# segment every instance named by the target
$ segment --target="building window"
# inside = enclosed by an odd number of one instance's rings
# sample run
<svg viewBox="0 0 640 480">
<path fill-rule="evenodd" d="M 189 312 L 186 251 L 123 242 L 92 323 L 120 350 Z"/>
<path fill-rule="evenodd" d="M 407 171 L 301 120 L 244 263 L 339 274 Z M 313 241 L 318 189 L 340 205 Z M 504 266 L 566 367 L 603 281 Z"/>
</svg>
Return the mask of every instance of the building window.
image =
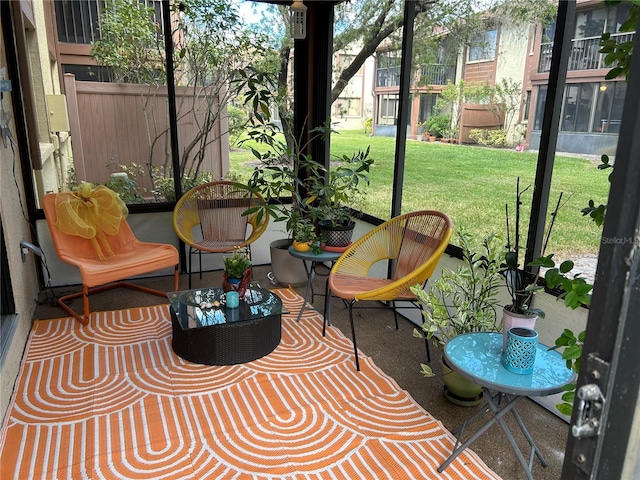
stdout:
<svg viewBox="0 0 640 480">
<path fill-rule="evenodd" d="M 525 100 L 524 101 L 522 117 L 522 121 L 525 122 L 529 120 L 530 105 L 531 99 L 531 92 L 530 90 L 526 92 Z"/>
<path fill-rule="evenodd" d="M 542 124 L 547 93 L 547 85 L 541 85 L 538 89 L 535 109 L 534 130 L 542 130 Z"/>
<path fill-rule="evenodd" d="M 392 94 L 390 95 L 387 94 L 378 96 L 377 125 L 396 125 L 398 106 L 398 101 L 399 99 L 397 94 Z"/>
<path fill-rule="evenodd" d="M 435 109 L 437 101 L 439 94 L 420 94 L 419 111 L 419 122 L 423 122 L 435 113 Z"/>
<path fill-rule="evenodd" d="M 473 43 L 469 48 L 468 55 L 468 62 L 479 61 L 486 61 L 493 60 L 495 57 L 497 41 L 498 29 L 485 32 L 479 36 L 478 40 Z"/>
<path fill-rule="evenodd" d="M 598 88 L 598 97 L 593 118 L 592 131 L 606 133 L 619 133 L 626 91 L 627 86 L 625 82 L 602 82 Z"/>
<path fill-rule="evenodd" d="M 104 0 L 55 0 L 56 25 L 58 33 L 58 41 L 63 43 L 82 44 L 89 45 L 100 38 L 99 27 L 99 19 L 105 4 Z M 161 0 L 139 0 L 139 2 L 146 7 L 154 9 L 154 18 L 162 30 L 163 27 L 163 16 Z"/>
<path fill-rule="evenodd" d="M 627 86 L 625 82 L 593 82 L 591 83 L 567 84 L 564 93 L 560 131 L 565 132 L 598 133 L 619 133 Z M 547 91 L 547 86 L 539 86 L 535 112 L 534 130 L 541 130 Z"/>
<path fill-rule="evenodd" d="M 400 82 L 400 61 L 401 63 L 400 52 L 385 52 L 378 54 L 376 61 L 376 87 L 384 87 L 399 86 Z"/>
<path fill-rule="evenodd" d="M 594 83 L 584 83 L 582 84 L 570 84 L 566 86 L 563 104 L 563 110 L 560 130 L 568 132 L 589 132 L 590 116 L 594 98 Z"/>
</svg>

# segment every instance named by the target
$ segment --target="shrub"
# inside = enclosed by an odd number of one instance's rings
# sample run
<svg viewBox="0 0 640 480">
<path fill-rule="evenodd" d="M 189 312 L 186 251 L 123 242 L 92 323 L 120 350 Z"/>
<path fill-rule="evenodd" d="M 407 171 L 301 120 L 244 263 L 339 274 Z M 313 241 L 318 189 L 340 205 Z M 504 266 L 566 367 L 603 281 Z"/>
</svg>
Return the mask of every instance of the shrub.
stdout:
<svg viewBox="0 0 640 480">
<path fill-rule="evenodd" d="M 485 129 L 472 129 L 469 134 L 469 137 L 480 145 L 498 147 L 502 147 L 506 146 L 507 142 L 507 138 L 506 131 L 502 129 L 495 129 L 491 130 Z"/>
<path fill-rule="evenodd" d="M 372 118 L 366 118 L 364 122 L 364 133 L 367 134 L 371 134 L 372 132 Z"/>
</svg>

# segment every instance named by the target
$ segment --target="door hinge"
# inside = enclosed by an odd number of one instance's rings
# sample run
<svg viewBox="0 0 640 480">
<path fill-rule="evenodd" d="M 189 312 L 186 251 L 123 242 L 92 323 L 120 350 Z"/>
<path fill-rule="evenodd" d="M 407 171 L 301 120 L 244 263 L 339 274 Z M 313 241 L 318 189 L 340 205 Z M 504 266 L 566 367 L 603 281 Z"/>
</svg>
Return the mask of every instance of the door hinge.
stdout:
<svg viewBox="0 0 640 480">
<path fill-rule="evenodd" d="M 571 428 L 571 433 L 576 440 L 572 457 L 573 463 L 587 475 L 591 475 L 597 444 L 597 438 L 601 431 L 603 414 L 606 401 L 605 394 L 610 365 L 595 354 L 589 354 L 586 363 L 586 370 L 590 383 L 581 386 L 576 390 L 577 404 L 577 412 L 575 416 L 575 423 Z"/>
</svg>

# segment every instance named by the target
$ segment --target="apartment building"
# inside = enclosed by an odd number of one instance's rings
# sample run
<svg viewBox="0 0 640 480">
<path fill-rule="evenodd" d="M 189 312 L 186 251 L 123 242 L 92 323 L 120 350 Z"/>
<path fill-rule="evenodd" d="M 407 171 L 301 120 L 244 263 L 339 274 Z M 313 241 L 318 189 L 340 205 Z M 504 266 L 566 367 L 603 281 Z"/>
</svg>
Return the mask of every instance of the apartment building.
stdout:
<svg viewBox="0 0 640 480">
<path fill-rule="evenodd" d="M 605 31 L 619 43 L 633 40 L 635 32 L 621 32 L 620 27 L 628 16 L 630 6 L 628 1 L 609 7 L 600 2 L 589 0 L 578 0 L 575 27 L 569 59 L 566 83 L 562 104 L 562 112 L 557 145 L 557 151 L 598 155 L 615 153 L 627 86 L 624 78 L 609 80 L 604 79 L 610 68 L 604 64 L 604 55 L 599 53 L 601 36 Z M 555 23 L 547 26 L 538 26 L 533 34 L 530 51 L 527 56 L 527 67 L 523 81 L 526 104 L 525 115 L 528 122 L 526 140 L 528 147 L 535 150 L 539 147 L 543 110 L 545 102 L 555 30 Z"/>
<path fill-rule="evenodd" d="M 407 137 L 417 139 L 421 131 L 420 124 L 432 114 L 438 96 L 447 82 L 456 83 L 462 80 L 468 83 L 495 85 L 505 79 L 522 83 L 522 105 L 512 126 L 511 138 L 531 149 L 539 148 L 541 126 L 546 96 L 555 29 L 555 24 L 521 27 L 488 23 L 486 31 L 470 45 L 460 49 L 455 63 L 437 63 L 420 66 L 411 91 L 411 112 Z M 604 79 L 610 68 L 604 64 L 604 55 L 599 53 L 602 33 L 607 32 L 619 43 L 633 40 L 635 32 L 621 32 L 620 27 L 629 14 L 629 2 L 607 7 L 602 1 L 578 0 L 576 18 L 562 108 L 562 118 L 556 150 L 563 152 L 598 155 L 615 153 L 626 90 L 624 78 Z M 380 49 L 376 58 L 376 76 L 374 88 L 374 135 L 395 136 L 398 103 L 400 59 L 398 52 Z M 459 140 L 466 141 L 465 131 L 459 131 Z"/>
</svg>

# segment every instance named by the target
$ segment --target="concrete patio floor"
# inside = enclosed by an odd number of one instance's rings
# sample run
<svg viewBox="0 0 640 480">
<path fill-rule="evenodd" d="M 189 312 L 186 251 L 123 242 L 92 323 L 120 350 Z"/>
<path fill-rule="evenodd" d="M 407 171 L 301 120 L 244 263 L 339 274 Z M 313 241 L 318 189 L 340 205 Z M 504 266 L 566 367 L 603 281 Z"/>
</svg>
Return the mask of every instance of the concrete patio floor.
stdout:
<svg viewBox="0 0 640 480">
<path fill-rule="evenodd" d="M 420 364 L 426 361 L 425 342 L 412 336 L 414 323 L 400 316 L 399 329 L 395 330 L 392 312 L 384 309 L 355 310 L 358 348 L 371 357 L 382 370 L 389 375 L 425 409 L 442 422 L 447 429 L 452 430 L 477 411 L 478 407 L 461 407 L 453 404 L 444 398 L 442 380 L 440 376 L 440 352 L 431 346 L 432 361 L 431 366 L 436 374 L 435 378 L 424 378 L 420 372 Z M 525 399 L 518 406 L 518 411 L 549 465 L 545 469 L 536 458 L 533 465 L 533 476 L 537 479 L 560 479 L 569 426 L 566 422 L 531 400 Z M 501 427 L 495 424 L 470 447 L 498 474 L 508 480 L 517 480 L 527 478 Z M 118 289 L 96 294 L 90 298 L 92 311 L 111 310 L 158 304 L 168 302 L 161 297 L 127 289 Z M 37 307 L 34 319 L 62 318 L 68 315 L 52 302 L 52 294 L 59 295 L 78 290 L 78 286 L 66 286 L 40 293 L 42 304 Z M 334 299 L 332 305 L 332 324 L 337 327 L 350 339 L 351 335 L 347 310 L 340 300 Z M 203 273 L 203 280 L 199 279 L 197 274 L 193 274 L 193 287 L 206 286 L 220 286 L 223 273 L 217 271 Z M 157 277 L 135 281 L 141 284 L 161 290 L 171 290 L 173 277 Z M 520 432 L 512 416 L 508 415 L 506 419 L 527 460 L 530 450 L 525 438 Z M 267 277 L 270 265 L 254 267 L 254 280 L 268 288 L 273 286 Z M 324 278 L 318 277 L 315 284 L 317 294 L 324 291 Z M 187 275 L 181 275 L 180 288 L 186 291 L 188 283 Z M 316 295 L 315 304 L 322 311 L 324 298 Z M 74 309 L 81 309 L 81 300 L 77 299 L 71 304 Z M 297 293 L 304 296 L 304 286 L 296 286 Z"/>
</svg>

